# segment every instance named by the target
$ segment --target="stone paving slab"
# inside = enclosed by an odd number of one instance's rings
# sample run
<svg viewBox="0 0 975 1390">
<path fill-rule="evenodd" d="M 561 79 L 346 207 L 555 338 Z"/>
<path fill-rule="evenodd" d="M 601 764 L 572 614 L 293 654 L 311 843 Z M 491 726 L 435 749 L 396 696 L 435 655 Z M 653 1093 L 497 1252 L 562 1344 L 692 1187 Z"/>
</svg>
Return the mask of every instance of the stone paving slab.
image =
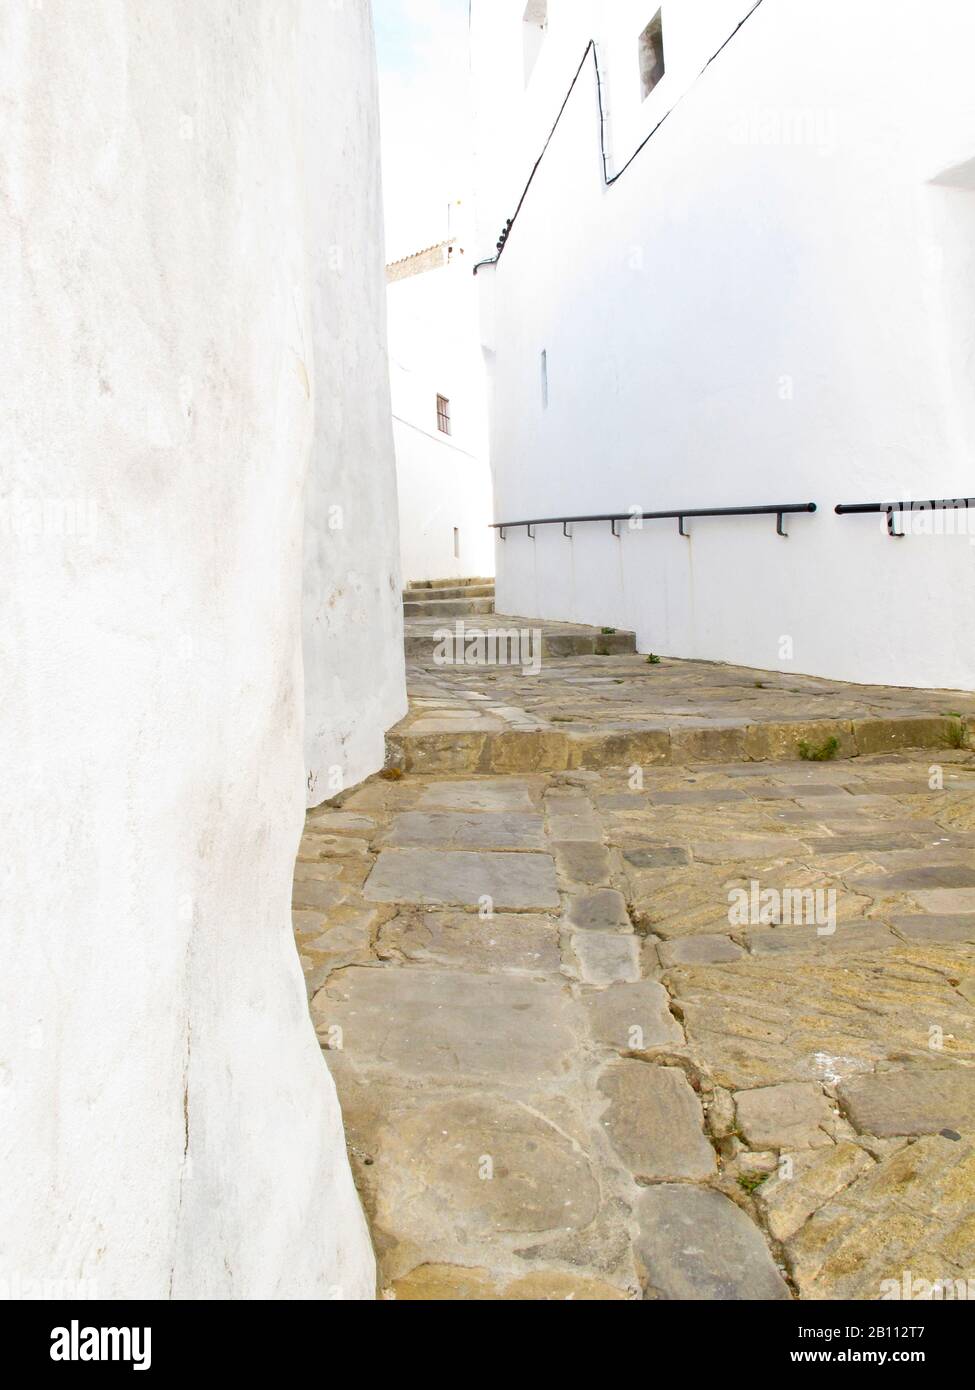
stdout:
<svg viewBox="0 0 975 1390">
<path fill-rule="evenodd" d="M 470 781 L 434 782 L 426 785 L 417 803 L 418 809 L 429 812 L 436 810 L 457 810 L 467 812 L 529 812 L 534 808 L 525 782 L 512 780 L 486 781 Z"/>
<path fill-rule="evenodd" d="M 716 1172 L 715 1154 L 704 1133 L 702 1108 L 681 1069 L 650 1065 L 642 1061 L 624 1059 L 614 1063 L 600 1076 L 599 1089 L 609 1102 L 602 1120 L 617 1155 L 638 1182 L 706 1179 Z"/>
<path fill-rule="evenodd" d="M 683 1029 L 669 1009 L 669 996 L 661 984 L 650 979 L 634 983 L 613 985 L 605 989 L 586 991 L 581 1000 L 588 1013 L 590 1031 L 595 1040 L 619 1051 L 642 1051 L 670 1045 L 681 1045 L 684 1041 Z"/>
<path fill-rule="evenodd" d="M 891 925 L 900 936 L 913 941 L 937 941 L 975 944 L 975 913 L 942 915 L 928 914 L 895 915 L 891 917 Z"/>
<path fill-rule="evenodd" d="M 975 1202 L 975 1145 L 970 1135 L 953 1139 L 932 1135 L 889 1155 L 813 1215 L 785 1245 L 793 1280 L 801 1297 L 813 1299 L 931 1298 L 934 1282 L 961 1279 L 965 1298 L 971 1298 L 972 1271 L 975 1267 L 975 1229 L 971 1220 Z M 914 1286 L 914 1279 L 927 1281 L 927 1290 Z M 957 1296 L 953 1286 L 948 1296 Z"/>
<path fill-rule="evenodd" d="M 432 846 L 459 849 L 518 849 L 545 850 L 546 843 L 543 816 L 511 812 L 501 815 L 493 813 L 416 812 L 403 812 L 395 816 L 389 829 L 382 838 L 382 843 L 393 847 L 416 846 Z"/>
<path fill-rule="evenodd" d="M 975 1131 L 975 1070 L 931 1067 L 921 1069 L 901 1069 L 848 1078 L 838 1089 L 838 1095 L 849 1117 L 859 1130 L 882 1137 L 931 1134 L 945 1129 Z"/>
<path fill-rule="evenodd" d="M 375 953 L 383 960 L 401 960 L 416 963 L 464 967 L 490 971 L 518 971 L 559 975 L 561 966 L 556 919 L 525 914 L 495 914 L 486 920 L 467 913 L 428 912 L 399 914 L 379 930 Z"/>
<path fill-rule="evenodd" d="M 970 866 L 975 828 L 975 758 L 947 748 L 936 756 L 947 791 L 926 787 L 933 754 L 900 752 L 844 764 L 646 764 L 638 791 L 627 768 L 378 777 L 309 815 L 296 869 L 294 926 L 320 1038 L 343 1105 L 352 1164 L 376 1244 L 383 1296 L 412 1299 L 871 1298 L 892 1268 L 958 1276 L 975 1262 L 969 1247 L 975 1020 L 975 887 L 918 887 L 917 872 Z M 836 931 L 820 936 L 816 922 L 783 920 L 731 920 L 730 890 L 834 892 Z M 455 848 L 466 833 L 487 836 L 490 848 Z"/>
<path fill-rule="evenodd" d="M 842 759 L 910 748 L 951 748 L 966 740 L 968 726 L 975 724 L 975 697 L 969 691 L 920 691 L 848 684 L 814 677 L 754 670 L 715 663 L 663 659 L 654 665 L 633 651 L 633 635 L 494 614 L 482 627 L 539 633 L 541 667 L 435 664 L 434 624 L 407 622 L 407 648 L 410 659 L 411 711 L 389 736 L 390 752 L 407 770 L 479 771 L 548 770 L 705 761 L 795 761 L 805 748 L 808 757 L 835 755 Z M 461 729 L 449 729 L 443 715 L 450 706 L 466 721 Z M 430 723 L 420 700 L 439 700 L 439 719 Z M 511 738 L 518 725 L 535 734 L 525 740 Z M 471 705 L 472 695 L 481 696 L 476 714 Z"/>
<path fill-rule="evenodd" d="M 790 1292 L 757 1229 L 734 1203 L 717 1191 L 686 1185 L 662 1184 L 649 1189 L 641 1199 L 638 1210 L 640 1234 L 636 1245 L 648 1297 L 676 1300 L 710 1301 L 719 1300 L 748 1301 L 789 1300 Z"/>
<path fill-rule="evenodd" d="M 522 854 L 480 853 L 457 851 L 448 853 L 422 849 L 383 850 L 366 884 L 363 896 L 372 901 L 479 907 L 487 898 L 494 909 L 535 911 L 558 908 L 559 900 L 554 864 L 549 856 L 541 854 Z"/>
<path fill-rule="evenodd" d="M 326 1045 L 336 1028 L 340 1029 L 342 1056 L 362 1071 L 393 1066 L 399 1075 L 497 1077 L 511 1083 L 533 1084 L 568 1072 L 576 1037 L 573 1024 L 580 1011 L 563 989 L 550 982 L 431 968 L 390 970 L 356 968 L 338 973 L 312 1001 L 312 1017 Z"/>
</svg>

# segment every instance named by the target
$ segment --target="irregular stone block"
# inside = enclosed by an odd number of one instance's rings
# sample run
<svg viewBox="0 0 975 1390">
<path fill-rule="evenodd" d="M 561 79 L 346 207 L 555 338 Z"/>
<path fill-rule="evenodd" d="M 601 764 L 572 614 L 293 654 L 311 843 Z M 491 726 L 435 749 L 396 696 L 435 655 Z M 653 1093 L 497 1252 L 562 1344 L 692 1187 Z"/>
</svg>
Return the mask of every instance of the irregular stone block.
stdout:
<svg viewBox="0 0 975 1390">
<path fill-rule="evenodd" d="M 690 853 L 686 848 L 675 846 L 648 846 L 623 850 L 623 858 L 632 866 L 639 869 L 667 868 L 676 865 L 685 865 L 690 863 Z"/>
<path fill-rule="evenodd" d="M 969 1281 L 975 1265 L 975 1228 L 971 1219 L 975 1204 L 975 1147 L 969 1138 L 952 1140 L 936 1135 L 921 1138 L 889 1155 L 813 1215 L 786 1244 L 790 1266 L 802 1298 L 818 1300 L 900 1298 L 930 1299 L 934 1281 L 961 1278 L 965 1298 L 972 1296 Z M 955 1286 L 941 1296 L 956 1297 Z M 915 1279 L 927 1282 L 927 1288 L 914 1284 Z"/>
<path fill-rule="evenodd" d="M 587 813 L 575 815 L 563 814 L 548 815 L 548 823 L 549 835 L 553 841 L 566 842 L 589 842 L 601 840 L 602 830 L 600 823 L 593 814 L 587 803 Z"/>
<path fill-rule="evenodd" d="M 962 1131 L 975 1129 L 975 1069 L 922 1066 L 855 1076 L 843 1082 L 837 1091 L 843 1107 L 858 1130 L 883 1138 L 900 1135 L 919 1135 L 936 1133 L 946 1128 Z"/>
<path fill-rule="evenodd" d="M 638 766 L 644 767 L 671 762 L 671 736 L 667 728 L 640 729 L 631 733 L 581 733 L 573 732 L 568 735 L 570 762 L 572 768 L 591 769 Z"/>
<path fill-rule="evenodd" d="M 464 711 L 463 717 L 445 712 L 441 714 L 415 718 L 410 723 L 408 733 L 410 737 L 445 734 L 478 733 L 484 731 L 497 731 L 505 728 L 502 720 L 475 710 Z"/>
<path fill-rule="evenodd" d="M 459 810 L 467 812 L 482 811 L 527 812 L 533 809 L 527 783 L 523 782 L 493 778 L 485 778 L 477 781 L 456 781 L 432 783 L 425 788 L 417 803 L 418 808 L 424 810 Z"/>
<path fill-rule="evenodd" d="M 510 1084 L 523 1084 L 544 1077 L 561 1076 L 568 1070 L 576 1045 L 575 1024 L 582 1025 L 581 1011 L 558 984 L 517 977 L 425 968 L 356 968 L 338 973 L 312 1001 L 312 1016 L 323 1045 L 334 1046 L 337 1037 L 344 1057 L 361 1069 L 385 1067 L 407 1075 L 492 1077 Z"/>
<path fill-rule="evenodd" d="M 622 894 L 612 889 L 598 889 L 590 893 L 570 897 L 566 912 L 567 923 L 572 927 L 584 930 L 631 930 L 631 925 Z"/>
<path fill-rule="evenodd" d="M 901 748 L 943 748 L 947 746 L 950 730 L 954 721 L 944 717 L 918 717 L 914 718 L 879 718 L 853 721 L 853 732 L 860 755 L 889 752 Z"/>
<path fill-rule="evenodd" d="M 777 1240 L 784 1241 L 796 1233 L 813 1213 L 862 1175 L 875 1167 L 873 1161 L 863 1149 L 852 1143 L 842 1143 L 815 1152 L 790 1155 L 791 1168 L 764 1183 L 756 1190 L 755 1197 L 770 1232 Z"/>
<path fill-rule="evenodd" d="M 639 944 L 634 936 L 593 931 L 580 931 L 571 934 L 571 950 L 578 965 L 579 976 L 583 983 L 594 986 L 605 986 L 620 982 L 632 982 L 640 979 Z"/>
<path fill-rule="evenodd" d="M 458 1223 L 462 1219 L 462 1246 L 469 1249 L 469 1241 L 488 1242 L 497 1236 L 583 1229 L 593 1221 L 599 1208 L 599 1188 L 585 1154 L 557 1125 L 509 1100 L 489 1096 L 457 1098 L 418 1107 L 385 1126 L 379 1132 L 374 1164 L 377 1189 L 376 1224 L 381 1232 L 426 1251 L 457 1247 Z"/>
<path fill-rule="evenodd" d="M 570 882 L 590 884 L 604 883 L 609 879 L 611 870 L 608 851 L 600 840 L 584 841 L 551 842 L 550 848 L 554 851 L 558 873 L 564 879 Z"/>
<path fill-rule="evenodd" d="M 296 910 L 320 910 L 325 912 L 338 906 L 348 899 L 350 890 L 345 886 L 336 883 L 314 879 L 296 878 L 293 884 L 292 899 L 292 907 Z"/>
<path fill-rule="evenodd" d="M 373 901 L 469 906 L 478 907 L 484 898 L 489 898 L 495 909 L 547 910 L 559 907 L 560 902 L 553 862 L 549 856 L 535 853 L 445 852 L 423 849 L 387 849 L 382 851 L 365 885 L 364 896 Z"/>
<path fill-rule="evenodd" d="M 410 730 L 399 726 L 387 734 L 387 757 L 394 755 L 400 757 L 406 770 L 412 773 L 433 773 L 472 772 L 481 766 L 486 743 L 490 735 L 486 732 L 412 734 Z"/>
<path fill-rule="evenodd" d="M 345 836 L 339 836 L 306 832 L 301 841 L 298 859 L 312 861 L 329 858 L 351 856 L 366 856 L 370 853 L 369 844 L 366 840 Z"/>
<path fill-rule="evenodd" d="M 799 760 L 799 744 L 804 741 L 813 747 L 820 747 L 830 739 L 835 737 L 839 746 L 835 757 L 850 758 L 857 752 L 850 721 L 821 720 L 800 722 L 765 722 L 752 724 L 746 729 L 743 744 L 744 757 L 757 761 L 776 761 Z"/>
<path fill-rule="evenodd" d="M 745 793 L 737 788 L 696 788 L 670 791 L 662 791 L 647 793 L 646 798 L 651 805 L 670 806 L 697 806 L 718 805 L 747 800 Z"/>
<path fill-rule="evenodd" d="M 587 991 L 581 1000 L 588 1013 L 593 1036 L 596 1041 L 621 1050 L 641 1051 L 661 1046 L 682 1044 L 684 1040 L 683 1030 L 669 1009 L 669 998 L 663 985 L 648 980 L 613 985 L 599 992 Z"/>
<path fill-rule="evenodd" d="M 623 1059 L 610 1065 L 599 1079 L 599 1090 L 611 1101 L 602 1119 L 616 1153 L 637 1179 L 656 1181 L 671 1179 L 699 1180 L 711 1176 L 716 1170 L 715 1155 L 704 1133 L 701 1104 L 681 1070 L 635 1060 Z"/>
<path fill-rule="evenodd" d="M 397 954 L 408 961 L 491 971 L 533 971 L 558 974 L 561 962 L 556 921 L 552 919 L 523 914 L 495 914 L 486 920 L 469 913 L 443 913 L 427 912 L 397 916 L 380 930 L 377 953 L 382 958 Z"/>
<path fill-rule="evenodd" d="M 519 771 L 544 771 L 563 770 L 569 766 L 569 742 L 565 734 L 532 729 L 509 729 L 504 732 L 490 736 L 487 748 L 487 765 L 492 772 L 501 773 Z"/>
<path fill-rule="evenodd" d="M 975 869 L 967 863 L 919 866 L 907 868 L 897 872 L 850 878 L 849 883 L 852 889 L 894 893 L 910 892 L 916 888 L 925 890 L 967 888 L 975 887 Z"/>
<path fill-rule="evenodd" d="M 911 895 L 917 905 L 929 913 L 937 915 L 954 915 L 975 912 L 975 889 L 957 888 L 945 888 L 929 890 L 912 890 Z"/>
<path fill-rule="evenodd" d="M 786 835 L 771 837 L 739 838 L 722 841 L 697 842 L 692 845 L 693 857 L 699 863 L 729 864 L 737 861 L 754 862 L 776 859 L 792 859 L 805 858 L 809 852 L 808 847 L 796 838 Z"/>
<path fill-rule="evenodd" d="M 545 846 L 544 825 L 542 815 L 518 813 L 463 813 L 414 811 L 396 815 L 382 842 L 390 846 L 416 846 L 437 845 L 446 848 L 477 849 L 514 849 L 543 850 Z"/>
<path fill-rule="evenodd" d="M 745 758 L 745 728 L 743 724 L 724 727 L 717 718 L 709 727 L 691 728 L 680 726 L 671 728 L 671 763 L 678 764 L 735 761 Z"/>
<path fill-rule="evenodd" d="M 306 818 L 306 829 L 315 833 L 369 832 L 374 831 L 376 823 L 370 816 L 334 809 L 326 806 L 308 812 Z"/>
<path fill-rule="evenodd" d="M 667 967 L 681 964 L 730 962 L 742 958 L 745 954 L 740 947 L 727 936 L 707 934 L 699 934 L 658 943 L 658 954 L 661 965 Z"/>
<path fill-rule="evenodd" d="M 736 1161 L 740 1173 L 747 1176 L 769 1175 L 777 1170 L 779 1163 L 779 1157 L 774 1151 L 760 1152 L 751 1152 L 743 1149 L 738 1155 Z"/>
<path fill-rule="evenodd" d="M 893 916 L 889 919 L 891 925 L 897 932 L 913 941 L 924 942 L 942 942 L 975 943 L 975 913 L 958 913 L 954 914 L 926 914 Z"/>
<path fill-rule="evenodd" d="M 750 952 L 756 956 L 772 956 L 781 954 L 812 953 L 824 956 L 849 951 L 866 952 L 889 949 L 901 944 L 892 932 L 879 922 L 838 922 L 834 934 L 820 936 L 814 927 L 781 927 L 746 931 L 744 938 Z"/>
<path fill-rule="evenodd" d="M 831 1142 L 825 1128 L 835 1118 L 829 1104 L 820 1087 L 812 1083 L 795 1082 L 736 1092 L 735 1099 L 738 1125 L 747 1142 L 754 1148 L 787 1150 L 823 1147 Z"/>
<path fill-rule="evenodd" d="M 728 1198 L 713 1189 L 663 1183 L 644 1192 L 635 1209 L 640 1227 L 635 1251 L 643 1268 L 647 1297 L 671 1300 L 717 1301 L 753 1301 L 787 1300 L 792 1297 L 757 1226 Z"/>
</svg>

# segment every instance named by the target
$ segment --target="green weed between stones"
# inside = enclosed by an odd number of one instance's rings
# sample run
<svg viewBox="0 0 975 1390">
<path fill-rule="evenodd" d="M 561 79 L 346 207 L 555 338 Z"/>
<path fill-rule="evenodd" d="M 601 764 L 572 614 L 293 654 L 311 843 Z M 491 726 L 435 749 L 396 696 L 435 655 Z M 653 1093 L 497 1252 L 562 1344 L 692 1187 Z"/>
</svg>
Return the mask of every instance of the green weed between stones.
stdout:
<svg viewBox="0 0 975 1390">
<path fill-rule="evenodd" d="M 965 722 L 962 718 L 953 716 L 952 721 L 946 729 L 945 740 L 947 747 L 954 749 L 963 749 L 967 747 L 967 731 Z"/>
<path fill-rule="evenodd" d="M 815 746 L 804 740 L 800 740 L 798 744 L 799 756 L 801 760 L 810 761 L 825 761 L 832 760 L 839 750 L 840 745 L 837 737 L 830 737 L 819 746 Z"/>
</svg>

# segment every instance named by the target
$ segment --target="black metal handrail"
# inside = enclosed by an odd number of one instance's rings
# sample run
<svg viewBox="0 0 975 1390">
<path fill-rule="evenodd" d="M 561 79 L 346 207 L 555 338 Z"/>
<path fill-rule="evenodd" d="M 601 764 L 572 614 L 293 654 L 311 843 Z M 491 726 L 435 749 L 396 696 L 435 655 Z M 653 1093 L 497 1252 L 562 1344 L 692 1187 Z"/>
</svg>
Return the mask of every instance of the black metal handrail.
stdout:
<svg viewBox="0 0 975 1390">
<path fill-rule="evenodd" d="M 945 499 L 917 500 L 847 504 L 836 504 L 835 511 L 837 515 L 880 513 L 887 513 L 887 534 L 896 538 L 902 538 L 906 532 L 896 530 L 895 517 L 905 511 L 954 510 L 975 507 L 975 498 L 947 498 Z"/>
<path fill-rule="evenodd" d="M 764 515 L 775 515 L 777 519 L 776 531 L 780 536 L 787 537 L 783 522 L 785 515 L 800 513 L 813 513 L 817 511 L 817 503 L 810 502 L 798 504 L 775 504 L 745 507 L 705 508 L 688 508 L 651 512 L 631 510 L 622 513 L 540 518 L 492 523 L 491 527 L 499 531 L 500 539 L 505 540 L 505 530 L 525 526 L 530 537 L 534 540 L 534 528 L 539 525 L 562 524 L 564 536 L 571 539 L 567 527 L 572 523 L 610 522 L 614 536 L 618 537 L 617 524 L 621 521 L 671 519 L 677 519 L 679 533 L 689 539 L 684 523 L 688 519 L 706 517 L 722 517 Z"/>
</svg>

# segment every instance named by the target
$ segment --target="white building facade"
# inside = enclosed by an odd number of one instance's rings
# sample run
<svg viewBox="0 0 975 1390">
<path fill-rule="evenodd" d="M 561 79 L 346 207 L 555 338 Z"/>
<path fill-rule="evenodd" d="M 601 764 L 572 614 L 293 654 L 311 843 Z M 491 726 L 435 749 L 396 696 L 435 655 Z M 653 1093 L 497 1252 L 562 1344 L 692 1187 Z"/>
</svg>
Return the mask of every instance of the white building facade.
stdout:
<svg viewBox="0 0 975 1390">
<path fill-rule="evenodd" d="M 836 505 L 972 498 L 975 486 L 975 104 L 968 59 L 975 41 L 975 8 L 963 0 L 935 0 L 921 12 L 904 0 L 613 0 L 472 0 L 472 48 L 477 150 L 478 262 L 483 336 L 488 365 L 496 521 L 815 503 L 817 512 L 784 516 L 781 537 L 775 514 L 688 519 L 628 521 L 514 528 L 497 545 L 498 610 L 635 629 L 640 650 L 860 681 L 975 688 L 975 508 L 908 513 L 904 540 L 889 537 L 884 514 L 836 514 Z"/>
<path fill-rule="evenodd" d="M 399 506 L 401 563 L 404 582 L 449 578 L 491 577 L 494 572 L 493 507 L 487 443 L 486 379 L 478 323 L 478 292 L 466 239 L 457 236 L 387 266 L 390 376 Z"/>
<path fill-rule="evenodd" d="M 0 431 L 5 466 L 0 504 L 4 716 L 0 724 L 4 995 L 0 1023 L 3 1168 L 0 1183 L 0 1296 L 157 1299 L 374 1298 L 375 1261 L 348 1164 L 338 1100 L 310 1021 L 291 925 L 291 885 L 306 803 L 381 766 L 383 729 L 405 711 L 394 476 L 387 376 L 375 57 L 369 0 L 208 0 L 146 5 L 49 0 L 0 10 L 2 295 L 7 367 Z"/>
</svg>

